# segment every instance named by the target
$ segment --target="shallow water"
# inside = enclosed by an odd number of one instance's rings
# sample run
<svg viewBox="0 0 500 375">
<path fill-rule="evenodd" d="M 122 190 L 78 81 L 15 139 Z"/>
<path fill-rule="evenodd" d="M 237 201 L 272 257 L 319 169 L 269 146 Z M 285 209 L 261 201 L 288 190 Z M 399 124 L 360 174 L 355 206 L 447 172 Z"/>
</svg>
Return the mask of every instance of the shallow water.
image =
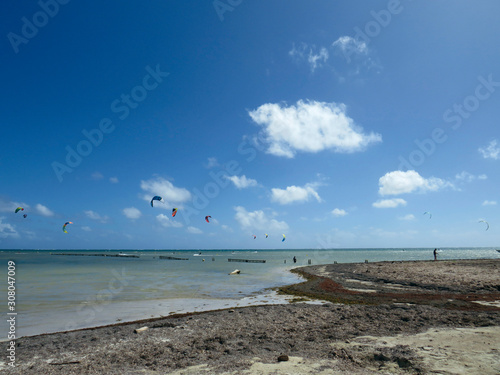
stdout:
<svg viewBox="0 0 500 375">
<path fill-rule="evenodd" d="M 261 293 L 267 289 L 301 281 L 297 276 L 289 272 L 291 268 L 310 264 L 346 263 L 370 261 L 433 260 L 432 249 L 348 249 L 326 250 L 267 250 L 263 251 L 239 250 L 182 251 L 138 251 L 125 250 L 121 252 L 140 256 L 135 258 L 92 256 L 72 256 L 59 254 L 117 254 L 121 251 L 0 251 L 0 280 L 7 280 L 7 262 L 12 259 L 16 264 L 16 337 L 105 324 L 181 312 L 223 307 L 228 304 L 235 305 L 242 298 Z M 438 259 L 459 259 L 500 258 L 500 254 L 493 248 L 449 248 L 440 250 Z M 0 284 L 0 294 L 4 303 L 5 318 L 7 315 L 7 282 Z M 236 259 L 265 260 L 265 263 L 228 262 L 229 258 Z M 5 340 L 9 326 L 4 318 L 0 338 Z M 187 260 L 161 260 L 159 256 L 187 258 Z M 227 275 L 236 268 L 242 271 L 239 275 Z M 295 265 L 292 260 L 294 256 L 298 259 Z"/>
</svg>

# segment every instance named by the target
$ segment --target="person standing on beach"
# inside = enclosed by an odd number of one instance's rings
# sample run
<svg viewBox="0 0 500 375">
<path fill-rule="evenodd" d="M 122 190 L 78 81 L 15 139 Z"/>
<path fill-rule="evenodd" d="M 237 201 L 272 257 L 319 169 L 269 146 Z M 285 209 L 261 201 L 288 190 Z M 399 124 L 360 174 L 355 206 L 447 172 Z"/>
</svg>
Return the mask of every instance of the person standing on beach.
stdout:
<svg viewBox="0 0 500 375">
<path fill-rule="evenodd" d="M 433 252 L 434 256 L 434 261 L 437 261 L 437 248 L 435 248 Z"/>
</svg>

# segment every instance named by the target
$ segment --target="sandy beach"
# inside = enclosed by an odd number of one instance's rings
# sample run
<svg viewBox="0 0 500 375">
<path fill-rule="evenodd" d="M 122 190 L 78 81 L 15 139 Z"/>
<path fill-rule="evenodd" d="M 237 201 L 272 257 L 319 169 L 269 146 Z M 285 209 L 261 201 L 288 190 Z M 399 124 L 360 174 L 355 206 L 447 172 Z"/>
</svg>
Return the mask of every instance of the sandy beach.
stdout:
<svg viewBox="0 0 500 375">
<path fill-rule="evenodd" d="M 16 368 L 8 367 L 4 355 L 0 370 L 10 374 L 309 374 L 500 374 L 500 260 L 454 260 L 450 261 L 431 261 L 337 264 L 304 267 L 294 270 L 307 278 L 306 282 L 282 288 L 280 292 L 295 296 L 290 304 L 241 307 L 172 316 L 75 331 L 20 338 L 16 340 Z M 304 304 L 304 300 L 321 299 L 321 304 Z"/>
</svg>

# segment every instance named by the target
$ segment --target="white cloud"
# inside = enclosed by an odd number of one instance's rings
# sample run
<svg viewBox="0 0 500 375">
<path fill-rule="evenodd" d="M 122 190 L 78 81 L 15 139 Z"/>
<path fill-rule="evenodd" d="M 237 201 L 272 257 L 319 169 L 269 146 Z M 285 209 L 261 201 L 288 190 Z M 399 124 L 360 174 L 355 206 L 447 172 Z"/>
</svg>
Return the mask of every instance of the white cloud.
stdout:
<svg viewBox="0 0 500 375">
<path fill-rule="evenodd" d="M 461 173 L 456 175 L 455 177 L 456 179 L 461 181 L 470 182 L 474 180 L 475 178 L 475 176 L 466 171 L 462 171 Z"/>
<path fill-rule="evenodd" d="M 343 209 L 335 208 L 335 209 L 331 211 L 332 215 L 336 216 L 337 217 L 341 217 L 347 215 L 347 212 Z"/>
<path fill-rule="evenodd" d="M 332 43 L 332 46 L 339 49 L 343 54 L 349 56 L 354 53 L 364 55 L 368 53 L 368 49 L 366 43 L 362 41 L 355 39 L 349 36 L 340 36 L 336 41 Z"/>
<path fill-rule="evenodd" d="M 43 216 L 48 217 L 54 216 L 54 212 L 53 212 L 48 208 L 47 207 L 40 204 L 36 204 L 35 208 L 39 214 Z"/>
<path fill-rule="evenodd" d="M 462 173 L 456 175 L 455 177 L 457 181 L 462 182 L 471 182 L 475 180 L 476 179 L 483 180 L 487 179 L 487 176 L 483 174 L 478 176 L 476 176 L 468 172 L 464 171 L 460 172 Z"/>
<path fill-rule="evenodd" d="M 190 226 L 185 230 L 189 233 L 194 234 L 201 234 L 204 232 L 198 228 Z"/>
<path fill-rule="evenodd" d="M 210 169 L 215 167 L 219 166 L 219 164 L 216 158 L 214 157 L 209 157 L 207 161 L 206 168 Z"/>
<path fill-rule="evenodd" d="M 130 208 L 126 208 L 122 211 L 125 216 L 130 219 L 137 219 L 142 216 L 142 214 L 140 210 L 134 207 L 128 207 Z"/>
<path fill-rule="evenodd" d="M 19 235 L 15 229 L 11 224 L 1 222 L 6 218 L 4 217 L 0 217 L 0 238 L 6 238 L 11 237 L 15 238 L 19 237 Z"/>
<path fill-rule="evenodd" d="M 263 127 L 262 137 L 268 145 L 267 152 L 274 155 L 293 158 L 297 151 L 316 153 L 328 149 L 338 153 L 349 153 L 361 151 L 372 143 L 381 142 L 382 138 L 380 134 L 373 133 L 365 134 L 361 128 L 354 123 L 353 119 L 347 116 L 345 104 L 341 104 L 299 100 L 296 105 L 288 106 L 270 103 L 264 104 L 248 113 L 254 122 Z"/>
<path fill-rule="evenodd" d="M 111 183 L 119 183 L 119 181 L 117 177 L 110 177 L 109 180 Z"/>
<path fill-rule="evenodd" d="M 84 211 L 88 218 L 92 219 L 93 220 L 99 221 L 103 223 L 107 222 L 109 219 L 109 217 L 107 216 L 102 216 L 96 212 L 95 212 L 91 210 L 86 210 L 88 211 Z"/>
<path fill-rule="evenodd" d="M 318 54 L 313 53 L 311 49 L 308 56 L 308 61 L 310 65 L 311 69 L 311 72 L 314 72 L 316 68 L 320 67 L 322 66 L 322 62 L 325 63 L 328 59 L 329 55 L 327 50 L 323 46 Z"/>
<path fill-rule="evenodd" d="M 180 222 L 170 218 L 169 216 L 162 214 L 160 214 L 156 216 L 156 218 L 161 225 L 165 227 L 176 227 L 176 228 L 184 226 Z"/>
<path fill-rule="evenodd" d="M 309 201 L 311 197 L 315 198 L 319 202 L 321 202 L 321 199 L 318 193 L 317 193 L 313 184 L 308 184 L 303 187 L 294 186 L 290 186 L 284 189 L 275 188 L 271 189 L 271 201 L 279 203 L 283 205 L 288 204 L 295 202 L 305 202 Z"/>
<path fill-rule="evenodd" d="M 256 180 L 248 178 L 244 175 L 240 176 L 242 177 L 234 176 L 225 176 L 226 178 L 232 182 L 233 182 L 236 187 L 236 188 L 241 189 L 249 187 L 257 186 L 258 184 Z"/>
<path fill-rule="evenodd" d="M 289 51 L 289 55 L 299 62 L 307 60 L 309 64 L 312 73 L 318 68 L 322 66 L 328 60 L 329 56 L 328 50 L 324 47 L 320 47 L 319 52 L 316 52 L 317 48 L 314 45 L 310 47 L 305 43 L 302 43 L 297 47 L 294 42 L 292 49 Z"/>
<path fill-rule="evenodd" d="M 497 145 L 497 141 L 496 139 L 491 141 L 487 147 L 480 148 L 477 150 L 481 153 L 484 158 L 489 159 L 487 158 L 496 160 L 500 159 L 500 149 Z"/>
<path fill-rule="evenodd" d="M 407 215 L 400 217 L 399 216 L 399 220 L 403 220 L 408 221 L 415 220 L 415 216 L 412 214 L 407 214 Z"/>
<path fill-rule="evenodd" d="M 280 232 L 284 232 L 288 230 L 288 225 L 283 221 L 279 221 L 275 219 L 269 217 L 269 214 L 264 213 L 264 211 L 260 210 L 249 212 L 243 207 L 239 206 L 234 208 L 236 212 L 235 217 L 241 228 L 247 230 L 258 230 L 270 232 L 275 231 Z"/>
<path fill-rule="evenodd" d="M 176 205 L 183 202 L 189 201 L 191 198 L 191 193 L 187 189 L 175 187 L 171 182 L 161 177 L 157 177 L 146 181 L 141 181 L 141 189 L 147 192 L 143 197 L 146 201 L 150 201 L 153 196 L 157 195 L 162 196 L 165 202 L 165 208 L 173 204 Z"/>
<path fill-rule="evenodd" d="M 91 178 L 94 180 L 100 180 L 104 178 L 104 177 L 100 172 L 96 171 L 97 172 L 92 173 Z"/>
<path fill-rule="evenodd" d="M 399 198 L 394 198 L 396 199 L 391 199 L 377 200 L 379 201 L 373 203 L 372 206 L 378 208 L 395 208 L 399 206 L 406 206 L 407 202 L 403 199 Z"/>
<path fill-rule="evenodd" d="M 484 202 L 483 200 L 482 206 L 488 206 L 497 205 L 497 203 L 498 202 L 494 201 L 485 200 Z"/>
<path fill-rule="evenodd" d="M 410 170 L 408 171 L 395 171 L 387 173 L 379 179 L 379 194 L 384 195 L 396 195 L 405 193 L 435 191 L 447 187 L 453 187 L 453 184 L 441 179 L 433 177 L 426 179 L 421 176 L 415 170 Z"/>
<path fill-rule="evenodd" d="M 87 226 L 83 226 L 82 228 L 81 226 L 81 229 L 88 232 L 92 230 L 91 228 Z"/>
</svg>

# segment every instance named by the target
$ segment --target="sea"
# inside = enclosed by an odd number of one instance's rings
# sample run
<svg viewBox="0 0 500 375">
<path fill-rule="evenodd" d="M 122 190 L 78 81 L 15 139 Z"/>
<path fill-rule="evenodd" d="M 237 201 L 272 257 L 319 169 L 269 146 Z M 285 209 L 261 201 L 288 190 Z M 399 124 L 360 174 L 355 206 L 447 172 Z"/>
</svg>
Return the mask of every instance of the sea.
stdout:
<svg viewBox="0 0 500 375">
<path fill-rule="evenodd" d="M 317 264 L 398 261 L 433 260 L 433 248 L 380 249 L 330 249 L 270 250 L 51 250 L 0 250 L 0 298 L 3 314 L 0 325 L 0 341 L 7 341 L 9 333 L 18 337 L 65 331 L 183 313 L 268 303 L 287 303 L 286 299 L 272 290 L 278 287 L 304 281 L 297 275 L 290 272 L 291 268 Z M 479 259 L 500 259 L 500 253 L 494 248 L 441 248 L 438 253 L 438 260 Z M 239 269 L 239 274 L 229 275 Z"/>
</svg>

